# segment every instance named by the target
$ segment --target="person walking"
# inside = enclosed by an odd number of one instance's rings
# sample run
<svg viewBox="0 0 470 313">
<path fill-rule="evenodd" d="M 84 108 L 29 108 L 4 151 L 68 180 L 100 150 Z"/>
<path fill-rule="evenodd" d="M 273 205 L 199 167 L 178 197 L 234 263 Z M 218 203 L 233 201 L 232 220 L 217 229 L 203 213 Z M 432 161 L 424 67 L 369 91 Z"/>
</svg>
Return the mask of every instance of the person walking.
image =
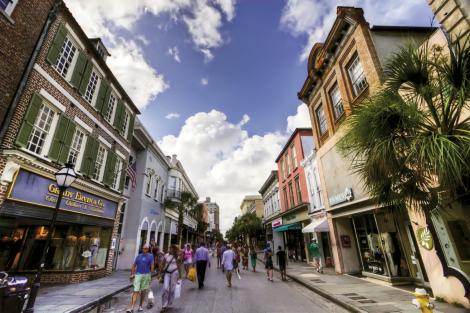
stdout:
<svg viewBox="0 0 470 313">
<path fill-rule="evenodd" d="M 242 249 L 241 256 L 242 254 L 242 262 L 243 268 L 244 270 L 248 270 L 248 257 L 249 253 L 247 245 L 245 244 Z"/>
<path fill-rule="evenodd" d="M 164 277 L 163 289 L 162 298 L 162 308 L 161 312 L 165 312 L 172 304 L 174 299 L 175 294 L 175 290 L 178 280 L 181 280 L 180 265 L 181 267 L 181 260 L 178 247 L 175 245 L 171 245 L 169 253 L 164 256 L 163 261 L 161 266 Z"/>
<path fill-rule="evenodd" d="M 149 244 L 144 244 L 143 248 L 143 252 L 137 256 L 135 260 L 131 269 L 131 274 L 130 278 L 133 279 L 133 292 L 131 300 L 130 308 L 125 312 L 129 313 L 133 313 L 136 302 L 138 297 L 140 296 L 141 303 L 138 309 L 139 312 L 143 311 L 142 305 L 144 301 L 143 301 L 150 287 L 151 278 L 151 274 L 154 270 L 154 262 L 153 255 L 149 251 Z"/>
<path fill-rule="evenodd" d="M 265 266 L 267 274 L 267 279 L 272 282 L 273 282 L 273 271 L 274 267 L 272 257 L 273 254 L 271 249 L 269 245 L 267 245 L 264 251 L 264 256 Z"/>
<path fill-rule="evenodd" d="M 282 248 L 281 246 L 278 246 L 278 250 L 276 254 L 277 256 L 277 264 L 278 264 L 281 275 L 281 279 L 282 281 L 286 281 L 287 279 L 286 272 L 287 262 L 287 258 L 286 253 Z"/>
<path fill-rule="evenodd" d="M 251 245 L 249 250 L 251 262 L 252 267 L 252 271 L 255 272 L 256 272 L 257 257 L 257 253 L 254 246 L 252 245 Z"/>
<path fill-rule="evenodd" d="M 234 243 L 232 248 L 232 252 L 233 250 L 235 257 L 234 255 L 233 268 L 233 272 L 235 272 L 238 276 L 240 275 L 239 270 L 240 255 L 239 254 L 239 247 L 237 243 Z"/>
<path fill-rule="evenodd" d="M 309 246 L 309 250 L 310 254 L 313 258 L 315 264 L 316 270 L 319 273 L 323 273 L 323 268 L 322 264 L 320 251 L 318 243 L 316 238 L 313 238 Z"/>
<path fill-rule="evenodd" d="M 186 244 L 183 253 L 183 260 L 186 278 L 188 277 L 189 268 L 193 266 L 193 260 L 194 252 L 190 244 Z"/>
<path fill-rule="evenodd" d="M 216 251 L 217 263 L 217 268 L 221 268 L 222 254 L 222 249 L 221 251 L 222 244 L 218 241 L 217 240 L 215 247 Z"/>
<path fill-rule="evenodd" d="M 226 249 L 222 255 L 222 266 L 226 274 L 227 284 L 228 288 L 232 287 L 231 278 L 232 280 L 232 273 L 234 269 L 235 258 L 235 254 L 230 245 L 229 246 L 228 244 Z"/>
<path fill-rule="evenodd" d="M 199 290 L 200 289 L 204 287 L 204 281 L 206 269 L 208 267 L 210 267 L 210 261 L 209 252 L 207 248 L 205 247 L 205 243 L 201 242 L 200 247 L 196 250 L 195 257 L 196 265 L 197 277 L 199 286 Z"/>
</svg>

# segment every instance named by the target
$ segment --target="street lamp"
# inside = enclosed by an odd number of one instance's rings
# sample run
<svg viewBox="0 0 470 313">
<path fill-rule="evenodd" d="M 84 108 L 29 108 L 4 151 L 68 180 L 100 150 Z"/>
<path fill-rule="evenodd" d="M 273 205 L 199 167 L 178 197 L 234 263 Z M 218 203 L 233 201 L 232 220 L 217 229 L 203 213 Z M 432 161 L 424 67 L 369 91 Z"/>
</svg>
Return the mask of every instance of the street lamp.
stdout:
<svg viewBox="0 0 470 313">
<path fill-rule="evenodd" d="M 27 313 L 34 313 L 34 306 L 35 302 L 40 286 L 41 275 L 44 268 L 45 259 L 49 248 L 57 217 L 59 211 L 62 198 L 64 191 L 77 179 L 77 175 L 72 164 L 66 163 L 65 166 L 55 173 L 56 182 L 59 189 L 59 194 L 57 200 L 55 209 L 50 224 L 45 247 L 43 249 L 40 261 L 34 280 L 31 290 L 26 308 L 24 312 Z"/>
</svg>

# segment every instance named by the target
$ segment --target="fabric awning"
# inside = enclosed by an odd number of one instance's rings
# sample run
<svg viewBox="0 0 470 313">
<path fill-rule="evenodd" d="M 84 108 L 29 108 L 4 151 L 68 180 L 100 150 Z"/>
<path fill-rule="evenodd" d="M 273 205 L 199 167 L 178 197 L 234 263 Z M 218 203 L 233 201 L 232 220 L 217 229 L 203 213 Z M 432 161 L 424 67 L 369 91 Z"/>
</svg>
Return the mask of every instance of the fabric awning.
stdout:
<svg viewBox="0 0 470 313">
<path fill-rule="evenodd" d="M 313 221 L 302 229 L 303 234 L 304 233 L 323 232 L 329 232 L 328 222 L 326 218 L 322 218 L 322 219 L 315 220 Z"/>
<path fill-rule="evenodd" d="M 274 230 L 272 231 L 281 232 L 289 230 L 300 230 L 301 228 L 301 227 L 300 223 L 293 223 L 295 224 L 291 224 L 283 225 L 272 229 Z"/>
</svg>

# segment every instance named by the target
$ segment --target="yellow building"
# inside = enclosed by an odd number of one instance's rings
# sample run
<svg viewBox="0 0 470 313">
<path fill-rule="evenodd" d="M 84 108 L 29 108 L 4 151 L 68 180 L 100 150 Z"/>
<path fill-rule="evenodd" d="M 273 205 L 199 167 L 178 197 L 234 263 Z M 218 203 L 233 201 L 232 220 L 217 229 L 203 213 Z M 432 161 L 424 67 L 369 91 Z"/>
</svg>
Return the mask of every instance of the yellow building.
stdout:
<svg viewBox="0 0 470 313">
<path fill-rule="evenodd" d="M 241 215 L 243 215 L 247 213 L 256 213 L 256 217 L 263 218 L 264 214 L 264 209 L 263 200 L 261 195 L 246 195 L 242 201 L 241 206 L 240 204 Z"/>
</svg>

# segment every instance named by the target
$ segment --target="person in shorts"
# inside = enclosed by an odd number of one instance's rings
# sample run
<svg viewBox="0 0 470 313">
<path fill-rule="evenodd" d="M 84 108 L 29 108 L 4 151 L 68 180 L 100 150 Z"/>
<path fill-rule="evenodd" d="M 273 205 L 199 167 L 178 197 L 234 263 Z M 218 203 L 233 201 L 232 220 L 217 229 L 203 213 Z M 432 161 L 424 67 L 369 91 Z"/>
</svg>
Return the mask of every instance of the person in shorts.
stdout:
<svg viewBox="0 0 470 313">
<path fill-rule="evenodd" d="M 267 279 L 272 282 L 273 280 L 273 272 L 274 266 L 272 258 L 273 253 L 269 245 L 268 245 L 264 251 L 265 269 L 266 267 L 267 275 Z"/>
<path fill-rule="evenodd" d="M 286 253 L 282 248 L 281 246 L 278 246 L 278 251 L 276 252 L 277 258 L 277 264 L 278 264 L 281 275 L 281 279 L 284 281 L 288 280 L 287 279 L 286 273 L 287 259 Z"/>
<path fill-rule="evenodd" d="M 154 270 L 154 259 L 153 254 L 149 252 L 149 244 L 144 244 L 143 248 L 143 252 L 137 256 L 133 265 L 131 269 L 131 274 L 130 278 L 133 279 L 133 291 L 130 308 L 125 312 L 129 313 L 133 313 L 135 304 L 139 295 L 143 301 L 150 287 L 151 279 L 151 274 Z M 140 305 L 138 310 L 139 312 L 143 311 L 142 305 Z"/>
</svg>

